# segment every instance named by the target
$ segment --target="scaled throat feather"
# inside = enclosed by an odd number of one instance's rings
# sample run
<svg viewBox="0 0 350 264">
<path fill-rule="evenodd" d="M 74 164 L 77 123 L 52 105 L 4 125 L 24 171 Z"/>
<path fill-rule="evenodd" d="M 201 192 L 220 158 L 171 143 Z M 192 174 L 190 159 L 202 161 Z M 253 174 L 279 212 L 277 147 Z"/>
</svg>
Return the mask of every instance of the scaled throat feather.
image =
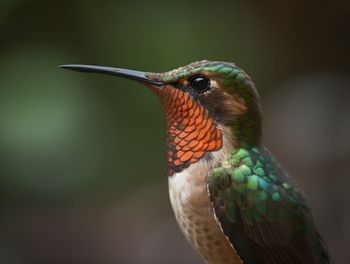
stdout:
<svg viewBox="0 0 350 264">
<path fill-rule="evenodd" d="M 200 104 L 195 101 L 188 93 L 169 85 L 161 89 L 154 89 L 154 91 L 160 98 L 164 108 L 167 124 L 167 152 L 168 174 L 170 176 L 175 172 L 180 172 L 184 169 L 195 163 L 205 156 L 209 152 L 214 152 L 222 148 L 223 144 L 222 138 L 223 132 L 217 125 L 206 109 Z"/>
</svg>

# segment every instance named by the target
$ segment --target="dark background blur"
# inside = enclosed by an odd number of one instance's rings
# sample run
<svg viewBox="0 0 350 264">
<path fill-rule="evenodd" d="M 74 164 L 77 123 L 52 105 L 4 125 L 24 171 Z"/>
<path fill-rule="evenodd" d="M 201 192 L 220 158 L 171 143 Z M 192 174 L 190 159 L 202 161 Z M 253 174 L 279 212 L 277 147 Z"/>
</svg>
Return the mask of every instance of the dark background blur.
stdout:
<svg viewBox="0 0 350 264">
<path fill-rule="evenodd" d="M 350 161 L 350 81 L 349 77 L 350 63 L 350 1 L 329 1 L 191 1 L 128 2 L 106 1 L 61 1 L 1 0 L 0 15 L 0 264 L 60 263 L 202 263 L 181 234 L 174 219 L 167 194 L 167 180 L 163 163 L 165 128 L 160 104 L 155 96 L 145 88 L 130 81 L 106 76 L 80 74 L 57 69 L 58 64 L 80 63 L 122 67 L 148 71 L 166 71 L 196 60 L 206 59 L 231 61 L 242 67 L 253 77 L 261 94 L 265 119 L 265 143 L 302 186 L 310 202 L 318 226 L 336 263 L 349 263 L 350 225 L 349 165 Z"/>
</svg>

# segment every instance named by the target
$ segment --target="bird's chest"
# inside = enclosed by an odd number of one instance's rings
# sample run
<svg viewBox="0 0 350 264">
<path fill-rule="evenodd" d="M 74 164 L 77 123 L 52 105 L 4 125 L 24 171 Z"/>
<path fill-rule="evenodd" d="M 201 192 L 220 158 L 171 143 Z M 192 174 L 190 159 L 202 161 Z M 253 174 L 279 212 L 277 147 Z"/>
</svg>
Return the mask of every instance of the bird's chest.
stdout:
<svg viewBox="0 0 350 264">
<path fill-rule="evenodd" d="M 188 240 L 201 256 L 209 263 L 215 264 L 222 263 L 242 263 L 239 259 L 228 240 L 223 233 L 219 224 L 214 214 L 207 188 L 207 180 L 208 174 L 206 170 L 198 166 L 196 169 L 191 168 L 175 174 L 169 178 L 169 193 L 172 206 L 178 223 L 182 231 Z"/>
</svg>

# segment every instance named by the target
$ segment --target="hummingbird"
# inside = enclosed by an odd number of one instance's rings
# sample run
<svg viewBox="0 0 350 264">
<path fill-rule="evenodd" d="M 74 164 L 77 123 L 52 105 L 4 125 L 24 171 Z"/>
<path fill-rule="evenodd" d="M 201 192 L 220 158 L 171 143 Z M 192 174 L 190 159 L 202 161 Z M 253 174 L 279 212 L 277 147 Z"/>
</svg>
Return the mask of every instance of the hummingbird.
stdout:
<svg viewBox="0 0 350 264">
<path fill-rule="evenodd" d="M 159 97 L 165 113 L 167 131 L 166 142 L 166 163 L 170 200 L 179 226 L 186 238 L 207 264 L 242 263 L 249 264 L 282 263 L 299 264 L 328 263 L 332 262 L 324 242 L 317 230 L 308 204 L 302 191 L 295 181 L 282 167 L 271 153 L 261 144 L 262 130 L 262 111 L 258 92 L 251 78 L 243 70 L 232 63 L 227 62 L 202 60 L 164 73 L 145 72 L 119 68 L 72 64 L 59 66 L 63 68 L 82 72 L 107 74 L 130 79 L 145 85 Z"/>
</svg>

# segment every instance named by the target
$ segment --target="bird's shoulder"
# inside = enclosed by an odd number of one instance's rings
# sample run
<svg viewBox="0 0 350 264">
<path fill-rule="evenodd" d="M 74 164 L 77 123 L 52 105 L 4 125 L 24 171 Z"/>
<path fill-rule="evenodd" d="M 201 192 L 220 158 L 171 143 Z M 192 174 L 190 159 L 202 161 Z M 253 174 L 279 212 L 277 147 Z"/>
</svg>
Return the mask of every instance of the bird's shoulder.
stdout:
<svg viewBox="0 0 350 264">
<path fill-rule="evenodd" d="M 280 165 L 266 148 L 252 147 L 246 147 L 231 151 L 229 156 L 212 170 L 208 178 L 208 188 L 214 211 L 223 231 L 239 254 L 246 263 L 322 263 L 317 260 L 317 255 L 325 254 L 323 243 L 313 225 L 311 213 L 301 190 L 296 183 Z"/>
</svg>

